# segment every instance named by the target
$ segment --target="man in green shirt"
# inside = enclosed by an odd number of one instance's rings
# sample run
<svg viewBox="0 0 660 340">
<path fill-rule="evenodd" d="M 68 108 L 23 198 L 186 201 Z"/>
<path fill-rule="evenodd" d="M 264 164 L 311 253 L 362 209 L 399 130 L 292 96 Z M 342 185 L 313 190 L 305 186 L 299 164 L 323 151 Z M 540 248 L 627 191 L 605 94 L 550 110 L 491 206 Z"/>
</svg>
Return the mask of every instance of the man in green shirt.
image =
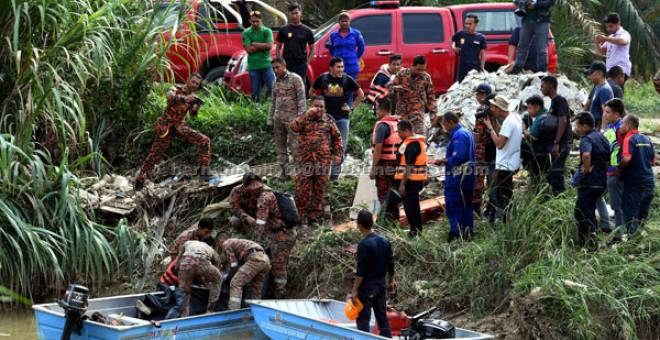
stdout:
<svg viewBox="0 0 660 340">
<path fill-rule="evenodd" d="M 242 35 L 244 48 L 248 54 L 248 69 L 250 76 L 253 101 L 260 101 L 260 93 L 263 86 L 266 85 L 268 96 L 272 91 L 272 87 L 275 77 L 271 65 L 271 49 L 273 45 L 273 34 L 271 29 L 262 25 L 262 19 L 260 11 L 254 11 L 250 13 L 250 19 L 251 27 L 245 30 Z"/>
</svg>

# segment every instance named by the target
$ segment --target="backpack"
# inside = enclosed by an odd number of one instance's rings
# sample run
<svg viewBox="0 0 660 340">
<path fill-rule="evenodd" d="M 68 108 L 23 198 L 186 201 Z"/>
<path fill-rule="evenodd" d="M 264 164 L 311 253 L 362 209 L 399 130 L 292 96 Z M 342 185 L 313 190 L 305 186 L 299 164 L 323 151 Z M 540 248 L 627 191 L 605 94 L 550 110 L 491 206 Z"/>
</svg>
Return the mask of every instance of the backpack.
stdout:
<svg viewBox="0 0 660 340">
<path fill-rule="evenodd" d="M 296 226 L 300 225 L 301 221 L 295 202 L 292 196 L 288 194 L 274 190 L 271 192 L 275 195 L 283 222 L 286 228 L 289 229 L 293 228 Z"/>
</svg>

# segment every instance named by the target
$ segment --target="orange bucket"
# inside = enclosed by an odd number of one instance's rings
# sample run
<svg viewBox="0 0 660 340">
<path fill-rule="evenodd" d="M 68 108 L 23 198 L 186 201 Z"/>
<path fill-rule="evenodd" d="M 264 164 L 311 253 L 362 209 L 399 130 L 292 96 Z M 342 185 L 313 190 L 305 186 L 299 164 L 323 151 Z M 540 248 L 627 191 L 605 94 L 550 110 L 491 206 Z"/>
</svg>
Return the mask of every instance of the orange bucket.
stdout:
<svg viewBox="0 0 660 340">
<path fill-rule="evenodd" d="M 355 320 L 359 317 L 358 316 L 364 307 L 360 300 L 356 297 L 347 300 L 344 310 L 346 317 L 350 320 Z"/>
</svg>

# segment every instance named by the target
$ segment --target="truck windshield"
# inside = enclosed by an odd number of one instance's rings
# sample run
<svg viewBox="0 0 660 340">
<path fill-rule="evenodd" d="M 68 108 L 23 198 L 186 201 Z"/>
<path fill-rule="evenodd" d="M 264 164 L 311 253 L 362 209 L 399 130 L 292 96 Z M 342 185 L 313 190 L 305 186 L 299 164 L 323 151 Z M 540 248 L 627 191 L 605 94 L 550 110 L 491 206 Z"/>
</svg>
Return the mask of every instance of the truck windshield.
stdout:
<svg viewBox="0 0 660 340">
<path fill-rule="evenodd" d="M 321 25 L 315 30 L 314 31 L 314 40 L 317 41 L 322 37 L 331 29 L 337 24 L 338 24 L 338 20 L 339 14 L 338 14 Z"/>
</svg>

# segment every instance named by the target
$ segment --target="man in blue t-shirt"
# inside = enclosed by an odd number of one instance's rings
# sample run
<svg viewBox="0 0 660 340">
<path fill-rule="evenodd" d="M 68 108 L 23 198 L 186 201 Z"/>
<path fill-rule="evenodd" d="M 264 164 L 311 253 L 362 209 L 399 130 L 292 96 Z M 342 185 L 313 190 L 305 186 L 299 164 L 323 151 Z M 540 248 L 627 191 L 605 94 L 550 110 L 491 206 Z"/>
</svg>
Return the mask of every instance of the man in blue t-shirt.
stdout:
<svg viewBox="0 0 660 340">
<path fill-rule="evenodd" d="M 605 64 L 600 61 L 595 61 L 586 72 L 594 86 L 593 94 L 588 101 L 589 106 L 584 108 L 593 114 L 595 121 L 595 128 L 598 130 L 605 130 L 607 126 L 607 122 L 602 119 L 603 113 L 603 108 L 604 104 L 614 97 L 612 89 L 608 83 L 606 78 L 607 72 Z"/>
<path fill-rule="evenodd" d="M 580 164 L 573 180 L 573 185 L 577 187 L 577 199 L 575 209 L 575 215 L 578 225 L 578 245 L 593 250 L 597 250 L 597 240 L 595 236 L 596 224 L 596 204 L 600 197 L 604 194 L 607 182 L 607 168 L 609 163 L 610 149 L 607 139 L 595 129 L 595 120 L 592 114 L 588 112 L 583 112 L 577 115 L 577 133 L 581 137 L 579 150 L 580 154 Z"/>
<path fill-rule="evenodd" d="M 621 148 L 621 160 L 618 167 L 621 179 L 624 185 L 624 189 L 622 197 L 622 208 L 627 229 L 627 233 L 630 235 L 634 234 L 643 222 L 648 218 L 650 205 L 654 195 L 655 181 L 653 171 L 653 167 L 655 163 L 655 154 L 653 145 L 651 141 L 648 137 L 643 135 L 638 131 L 639 123 L 639 118 L 633 115 L 627 115 L 624 119 L 623 123 L 619 130 L 620 134 L 624 136 Z"/>
<path fill-rule="evenodd" d="M 459 61 L 456 76 L 456 81 L 461 82 L 470 70 L 476 70 L 483 71 L 485 64 L 485 53 L 487 45 L 486 40 L 484 35 L 476 31 L 477 25 L 479 21 L 477 15 L 467 15 L 464 22 L 465 29 L 454 34 L 452 38 L 452 47 L 459 56 Z"/>
</svg>

